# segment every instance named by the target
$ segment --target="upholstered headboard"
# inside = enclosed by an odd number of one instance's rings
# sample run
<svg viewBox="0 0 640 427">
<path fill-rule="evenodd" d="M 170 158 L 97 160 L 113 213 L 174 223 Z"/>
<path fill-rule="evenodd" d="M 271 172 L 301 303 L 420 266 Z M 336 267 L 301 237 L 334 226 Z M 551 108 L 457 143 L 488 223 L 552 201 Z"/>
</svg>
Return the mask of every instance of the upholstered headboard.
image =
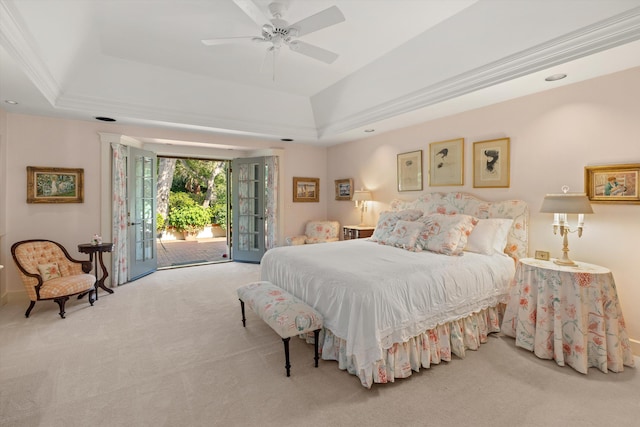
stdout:
<svg viewBox="0 0 640 427">
<path fill-rule="evenodd" d="M 436 192 L 425 194 L 413 201 L 392 200 L 390 208 L 393 212 L 408 209 L 419 209 L 425 213 L 442 213 L 447 214 L 458 213 L 470 215 L 480 219 L 491 218 L 510 218 L 514 220 L 508 235 L 505 253 L 516 259 L 527 257 L 528 249 L 528 226 L 529 214 L 528 205 L 522 200 L 511 200 L 496 202 L 492 202 L 479 199 L 469 194 L 460 192 L 440 193 Z"/>
</svg>

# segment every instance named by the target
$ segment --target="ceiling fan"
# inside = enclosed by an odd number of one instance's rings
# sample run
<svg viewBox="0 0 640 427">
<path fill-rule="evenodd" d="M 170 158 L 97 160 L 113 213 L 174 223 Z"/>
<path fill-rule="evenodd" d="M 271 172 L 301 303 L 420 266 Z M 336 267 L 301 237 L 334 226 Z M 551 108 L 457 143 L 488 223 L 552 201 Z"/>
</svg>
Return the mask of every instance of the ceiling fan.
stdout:
<svg viewBox="0 0 640 427">
<path fill-rule="evenodd" d="M 201 41 L 207 46 L 246 41 L 272 44 L 267 48 L 268 53 L 273 53 L 275 66 L 275 56 L 282 46 L 288 46 L 290 50 L 329 64 L 334 62 L 338 58 L 338 54 L 297 39 L 297 38 L 339 23 L 345 21 L 345 17 L 336 5 L 301 20 L 291 25 L 282 17 L 288 5 L 284 2 L 272 2 L 267 6 L 273 18 L 268 19 L 252 0 L 233 0 L 236 5 L 255 22 L 262 30 L 260 36 L 247 36 L 216 38 Z"/>
</svg>

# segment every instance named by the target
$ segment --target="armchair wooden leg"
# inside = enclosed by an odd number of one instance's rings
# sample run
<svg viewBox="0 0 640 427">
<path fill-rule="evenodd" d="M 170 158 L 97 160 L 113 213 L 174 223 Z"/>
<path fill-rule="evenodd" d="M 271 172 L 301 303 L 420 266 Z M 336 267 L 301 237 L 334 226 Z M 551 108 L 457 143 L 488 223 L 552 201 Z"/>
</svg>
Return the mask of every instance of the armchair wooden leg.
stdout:
<svg viewBox="0 0 640 427">
<path fill-rule="evenodd" d="M 31 311 L 35 305 L 36 302 L 35 301 L 31 301 L 29 306 L 25 314 L 25 317 L 28 318 L 29 316 Z"/>
<path fill-rule="evenodd" d="M 59 305 L 60 309 L 60 317 L 64 319 L 65 317 L 65 312 L 64 308 L 66 301 L 70 298 L 67 296 L 62 296 L 64 297 L 55 298 L 54 301 Z"/>
</svg>

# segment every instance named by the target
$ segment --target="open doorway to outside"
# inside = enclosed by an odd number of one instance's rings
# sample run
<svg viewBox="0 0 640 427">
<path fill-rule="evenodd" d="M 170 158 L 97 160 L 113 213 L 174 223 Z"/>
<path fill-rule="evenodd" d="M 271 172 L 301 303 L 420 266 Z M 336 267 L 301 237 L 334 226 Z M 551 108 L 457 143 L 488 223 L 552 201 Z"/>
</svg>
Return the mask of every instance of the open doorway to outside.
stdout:
<svg viewBox="0 0 640 427">
<path fill-rule="evenodd" d="M 230 261 L 229 190 L 229 160 L 209 160 L 192 158 L 158 157 L 157 202 L 156 222 L 157 226 L 157 249 L 158 269 L 162 269 Z"/>
</svg>

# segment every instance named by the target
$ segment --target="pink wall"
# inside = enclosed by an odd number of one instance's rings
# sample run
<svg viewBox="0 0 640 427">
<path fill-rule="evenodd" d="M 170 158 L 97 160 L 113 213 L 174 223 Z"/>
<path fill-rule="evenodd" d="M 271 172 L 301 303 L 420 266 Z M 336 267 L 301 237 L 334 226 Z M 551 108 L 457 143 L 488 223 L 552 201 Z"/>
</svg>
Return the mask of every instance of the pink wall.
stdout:
<svg viewBox="0 0 640 427">
<path fill-rule="evenodd" d="M 334 201 L 334 179 L 353 178 L 356 190 L 362 187 L 372 190 L 376 201 L 366 217 L 367 222 L 374 224 L 378 214 L 392 198 L 412 199 L 421 193 L 396 191 L 396 154 L 422 149 L 426 177 L 429 142 L 465 137 L 465 186 L 429 188 L 426 178 L 423 192 L 461 190 L 492 200 L 518 198 L 529 202 L 531 211 L 530 251 L 546 250 L 558 257 L 561 246 L 560 237 L 552 235 L 549 215 L 537 213 L 545 193 L 557 192 L 564 183 L 574 191 L 583 191 L 583 168 L 587 165 L 615 163 L 640 163 L 640 104 L 632 94 L 640 91 L 640 67 L 627 71 L 529 96 L 327 149 L 290 145 L 284 149 L 281 185 L 283 200 L 283 236 L 300 233 L 306 220 L 318 218 L 336 219 L 343 224 L 359 223 L 359 213 L 350 202 Z M 279 146 L 279 142 L 232 138 L 199 133 L 12 114 L 0 109 L 0 179 L 0 207 L 0 263 L 6 266 L 0 273 L 0 301 L 6 301 L 9 295 L 22 296 L 22 287 L 9 253 L 10 243 L 33 237 L 45 237 L 60 241 L 76 256 L 76 244 L 87 240 L 100 227 L 100 142 L 97 132 L 107 132 L 139 137 L 195 141 L 264 149 Z M 640 205 L 615 205 L 593 204 L 595 214 L 588 217 L 583 237 L 570 236 L 571 258 L 607 266 L 613 271 L 631 337 L 640 342 L 640 312 L 634 310 L 640 297 L 634 266 L 640 264 L 636 242 L 640 241 Z M 27 165 L 36 166 L 80 167 L 85 168 L 85 204 L 51 205 L 26 204 L 25 185 Z M 473 189 L 472 184 L 472 142 L 506 136 L 511 138 L 511 186 L 505 189 Z M 318 177 L 321 183 L 320 203 L 292 203 L 292 180 L 293 176 Z"/>
<path fill-rule="evenodd" d="M 531 213 L 530 256 L 537 250 L 546 250 L 556 257 L 561 255 L 561 239 L 552 233 L 550 215 L 538 213 L 545 193 L 557 193 L 565 183 L 575 192 L 584 192 L 584 167 L 588 165 L 627 163 L 640 163 L 640 102 L 635 94 L 640 93 L 640 67 L 626 71 L 532 95 L 330 148 L 328 154 L 328 180 L 353 178 L 355 188 L 365 187 L 373 191 L 376 202 L 367 222 L 374 224 L 378 213 L 386 208 L 389 201 L 395 198 L 414 199 L 421 192 L 396 192 L 396 157 L 398 153 L 423 149 L 424 193 L 439 191 L 464 191 L 489 200 L 522 199 L 529 203 Z M 606 266 L 613 271 L 626 322 L 632 338 L 636 341 L 636 354 L 640 354 L 640 311 L 635 309 L 640 300 L 639 276 L 635 270 L 640 263 L 640 205 L 593 204 L 594 215 L 587 216 L 583 237 L 578 239 L 575 233 L 569 236 L 572 259 Z M 511 140 L 511 172 L 510 187 L 502 189 L 473 189 L 472 162 L 473 142 L 509 136 Z M 429 143 L 465 137 L 464 187 L 428 187 Z M 358 223 L 358 214 L 351 202 L 329 201 L 328 214 L 343 223 Z"/>
<path fill-rule="evenodd" d="M 0 178 L 6 173 L 7 179 L 0 181 L 0 261 L 5 267 L 0 273 L 0 304 L 14 298 L 27 298 L 10 254 L 11 243 L 30 238 L 45 238 L 61 242 L 74 257 L 87 258 L 77 252 L 77 244 L 87 242 L 93 234 L 100 233 L 101 217 L 101 145 L 99 132 L 125 135 L 136 138 L 151 138 L 219 144 L 238 147 L 238 151 L 184 148 L 169 146 L 164 150 L 172 150 L 174 155 L 182 149 L 185 155 L 204 156 L 215 151 L 224 152 L 227 158 L 244 157 L 253 151 L 258 152 L 278 147 L 279 142 L 227 137 L 208 134 L 153 128 L 126 126 L 90 121 L 66 120 L 54 118 L 7 113 L 0 108 L 0 166 L 5 159 L 7 167 L 0 170 Z M 281 188 L 284 199 L 283 207 L 282 236 L 300 234 L 307 218 L 325 218 L 328 195 L 325 190 L 326 176 L 326 149 L 295 146 L 285 148 L 282 161 Z M 85 173 L 84 204 L 26 204 L 26 166 L 42 166 L 83 168 Z M 292 203 L 292 176 L 318 177 L 321 183 L 320 203 Z M 150 144 L 150 149 L 162 152 L 162 147 L 157 144 Z M 2 236 L 2 225 L 6 216 L 6 234 Z M 6 158 L 1 154 L 6 147 Z"/>
</svg>

